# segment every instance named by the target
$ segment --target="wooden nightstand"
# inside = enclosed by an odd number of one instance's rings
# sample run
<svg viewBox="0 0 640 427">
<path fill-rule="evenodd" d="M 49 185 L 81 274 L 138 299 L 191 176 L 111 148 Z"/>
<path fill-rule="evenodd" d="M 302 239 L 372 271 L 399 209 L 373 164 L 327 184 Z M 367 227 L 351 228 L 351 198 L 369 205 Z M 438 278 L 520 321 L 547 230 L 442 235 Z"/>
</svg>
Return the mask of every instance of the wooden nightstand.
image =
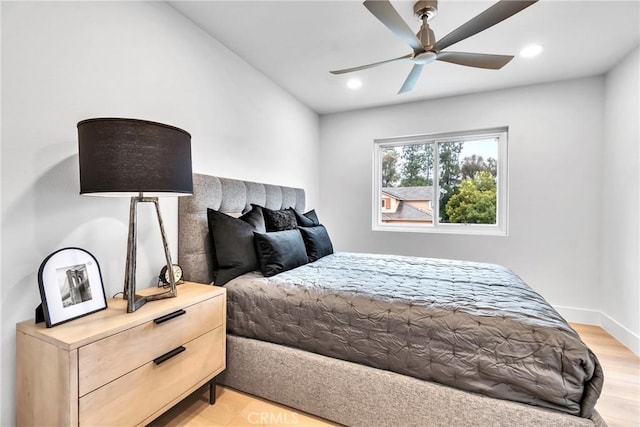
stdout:
<svg viewBox="0 0 640 427">
<path fill-rule="evenodd" d="M 45 425 L 120 425 L 142 425 L 146 424 L 204 385 L 213 381 L 214 377 L 225 369 L 226 317 L 226 289 L 212 286 L 187 282 L 178 286 L 178 297 L 150 302 L 133 313 L 126 313 L 126 301 L 120 298 L 110 299 L 106 310 L 48 329 L 43 323 L 35 324 L 33 320 L 17 323 L 17 422 L 18 426 Z M 139 293 L 155 293 L 157 289 L 141 289 Z"/>
</svg>

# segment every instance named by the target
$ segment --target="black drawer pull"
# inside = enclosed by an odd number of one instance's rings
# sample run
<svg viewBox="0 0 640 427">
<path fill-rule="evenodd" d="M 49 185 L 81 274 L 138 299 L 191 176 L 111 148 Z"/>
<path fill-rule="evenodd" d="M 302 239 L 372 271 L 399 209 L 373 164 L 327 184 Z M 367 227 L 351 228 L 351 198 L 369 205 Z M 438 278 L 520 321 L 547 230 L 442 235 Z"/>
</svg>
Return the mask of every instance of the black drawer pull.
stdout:
<svg viewBox="0 0 640 427">
<path fill-rule="evenodd" d="M 155 319 L 154 318 L 154 323 L 159 324 L 180 316 L 186 314 L 186 311 L 182 309 L 176 311 L 160 317 Z"/>
<path fill-rule="evenodd" d="M 180 346 L 158 357 L 153 360 L 156 365 L 160 365 L 162 363 L 186 350 L 185 346 Z"/>
</svg>

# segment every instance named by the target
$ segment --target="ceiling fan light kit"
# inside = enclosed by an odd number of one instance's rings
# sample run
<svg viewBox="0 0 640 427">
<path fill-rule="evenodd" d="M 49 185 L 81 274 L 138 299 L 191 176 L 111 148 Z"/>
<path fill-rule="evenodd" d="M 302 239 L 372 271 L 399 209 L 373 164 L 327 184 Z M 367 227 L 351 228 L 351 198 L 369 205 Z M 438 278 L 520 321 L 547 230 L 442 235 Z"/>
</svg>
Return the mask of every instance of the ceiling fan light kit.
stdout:
<svg viewBox="0 0 640 427">
<path fill-rule="evenodd" d="M 434 61 L 438 59 L 438 55 L 434 52 L 430 51 L 426 51 L 415 55 L 414 54 L 413 61 L 416 64 L 421 64 L 423 65 Z"/>
<path fill-rule="evenodd" d="M 384 25 L 412 48 L 413 52 L 403 56 L 365 65 L 339 70 L 329 71 L 333 74 L 340 74 L 354 72 L 397 61 L 411 60 L 414 65 L 398 93 L 408 92 L 413 89 L 419 78 L 425 65 L 436 60 L 477 68 L 494 69 L 500 69 L 512 59 L 512 55 L 501 55 L 461 52 L 443 51 L 448 47 L 487 29 L 527 8 L 539 0 L 504 0 L 500 1 L 437 41 L 435 35 L 428 22 L 438 13 L 438 0 L 419 0 L 414 5 L 414 16 L 422 22 L 420 30 L 415 35 L 388 0 L 367 0 L 362 4 Z"/>
</svg>

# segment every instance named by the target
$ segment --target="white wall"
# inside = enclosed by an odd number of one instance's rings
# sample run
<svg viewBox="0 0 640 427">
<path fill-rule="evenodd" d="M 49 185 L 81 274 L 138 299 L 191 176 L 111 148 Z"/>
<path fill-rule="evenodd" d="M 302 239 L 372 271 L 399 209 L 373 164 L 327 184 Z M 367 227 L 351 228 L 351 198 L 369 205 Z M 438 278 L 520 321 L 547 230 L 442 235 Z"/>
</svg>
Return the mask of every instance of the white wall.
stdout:
<svg viewBox="0 0 640 427">
<path fill-rule="evenodd" d="M 510 267 L 565 315 L 573 320 L 592 321 L 599 308 L 600 250 L 601 197 L 604 82 L 603 77 L 597 77 L 386 107 L 320 116 L 320 141 L 321 219 L 327 226 L 337 250 L 400 254 L 494 262 Z M 374 138 L 480 129 L 501 126 L 509 126 L 509 188 L 510 230 L 509 237 L 452 235 L 371 231 L 372 183 L 372 151 Z"/>
<path fill-rule="evenodd" d="M 192 133 L 193 171 L 235 178 L 303 187 L 308 190 L 308 206 L 314 206 L 318 196 L 319 117 L 165 4 L 158 2 L 2 2 L 2 119 L 1 188 L 2 193 L 1 347 L 0 425 L 15 424 L 15 323 L 31 317 L 39 301 L 37 271 L 44 256 L 64 246 L 80 246 L 94 254 L 101 266 L 108 295 L 122 290 L 129 200 L 79 196 L 76 123 L 81 119 L 106 116 L 142 118 L 175 125 Z M 138 287 L 153 284 L 164 258 L 154 218 L 149 209 L 141 213 L 138 261 Z M 176 200 L 169 199 L 161 204 L 173 255 L 177 257 Z"/>
<path fill-rule="evenodd" d="M 639 100 L 640 86 L 640 49 L 635 49 L 606 76 L 605 115 L 605 135 L 601 153 L 604 169 L 603 180 L 602 255 L 602 286 L 600 294 L 604 316 L 603 324 L 614 336 L 640 355 L 640 227 L 639 203 L 640 199 L 640 130 L 639 126 L 640 110 Z"/>
</svg>

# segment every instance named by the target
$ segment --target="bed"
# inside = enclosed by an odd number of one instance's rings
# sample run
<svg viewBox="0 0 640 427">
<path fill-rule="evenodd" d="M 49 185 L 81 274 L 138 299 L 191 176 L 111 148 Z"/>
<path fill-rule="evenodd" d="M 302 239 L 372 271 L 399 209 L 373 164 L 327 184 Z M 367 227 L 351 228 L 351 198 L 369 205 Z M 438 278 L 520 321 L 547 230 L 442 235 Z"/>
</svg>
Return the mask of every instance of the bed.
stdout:
<svg viewBox="0 0 640 427">
<path fill-rule="evenodd" d="M 220 383 L 345 425 L 380 426 L 443 425 L 601 426 L 605 424 L 593 407 L 603 384 L 602 372 L 597 360 L 566 322 L 541 298 L 508 269 L 495 265 L 406 257 L 337 253 L 268 278 L 252 271 L 229 281 L 227 369 L 220 379 Z M 276 210 L 290 207 L 304 213 L 306 196 L 300 189 L 194 174 L 194 196 L 179 199 L 179 261 L 188 280 L 210 284 L 217 269 L 212 251 L 207 218 L 208 209 L 235 214 L 243 213 L 253 204 Z M 467 297 L 475 300 L 472 310 L 460 303 Z M 511 378 L 529 376 L 529 383 L 521 384 Z M 493 336 L 478 333 L 475 324 Z M 560 369 L 559 375 L 549 375 L 550 369 Z M 388 272 L 405 271 L 402 277 Z M 531 366 L 521 371 L 526 360 Z M 421 271 L 433 272 L 421 278 Z M 502 358 L 492 359 L 499 352 Z"/>
</svg>

